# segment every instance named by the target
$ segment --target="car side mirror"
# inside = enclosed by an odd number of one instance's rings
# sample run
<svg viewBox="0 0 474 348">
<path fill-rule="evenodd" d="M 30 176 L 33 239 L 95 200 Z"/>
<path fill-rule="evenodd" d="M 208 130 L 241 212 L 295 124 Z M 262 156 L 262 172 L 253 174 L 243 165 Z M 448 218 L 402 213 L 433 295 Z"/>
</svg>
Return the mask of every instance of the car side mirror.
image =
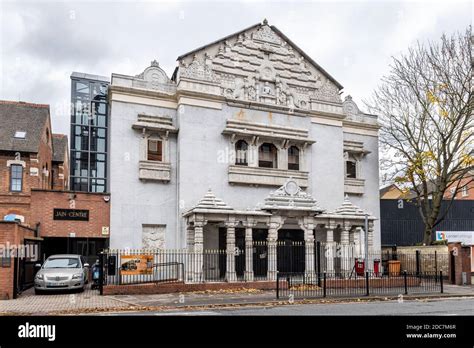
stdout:
<svg viewBox="0 0 474 348">
<path fill-rule="evenodd" d="M 41 264 L 37 263 L 36 265 L 35 263 L 35 268 L 41 268 Z"/>
<path fill-rule="evenodd" d="M 90 266 L 87 262 L 86 264 L 85 262 L 84 267 L 90 267 Z"/>
</svg>

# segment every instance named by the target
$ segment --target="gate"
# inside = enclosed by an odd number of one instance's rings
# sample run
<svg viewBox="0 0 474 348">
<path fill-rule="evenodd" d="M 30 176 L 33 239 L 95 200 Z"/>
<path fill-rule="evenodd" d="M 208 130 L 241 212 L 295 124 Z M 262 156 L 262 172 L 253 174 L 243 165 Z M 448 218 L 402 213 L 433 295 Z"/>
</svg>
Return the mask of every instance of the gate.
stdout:
<svg viewBox="0 0 474 348">
<path fill-rule="evenodd" d="M 293 273 L 304 272 L 305 268 L 305 249 L 304 242 L 284 240 L 285 241 L 277 241 L 277 270 L 280 272 L 289 273 Z"/>
</svg>

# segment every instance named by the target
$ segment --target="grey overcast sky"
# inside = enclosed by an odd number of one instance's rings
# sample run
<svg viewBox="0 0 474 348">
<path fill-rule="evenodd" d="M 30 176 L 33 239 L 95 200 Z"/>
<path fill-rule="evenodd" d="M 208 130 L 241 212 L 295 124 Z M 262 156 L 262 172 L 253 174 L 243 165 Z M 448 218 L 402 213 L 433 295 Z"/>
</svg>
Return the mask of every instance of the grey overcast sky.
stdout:
<svg viewBox="0 0 474 348">
<path fill-rule="evenodd" d="M 125 1 L 0 1 L 0 99 L 13 100 L 50 104 L 54 133 L 69 133 L 70 74 L 74 71 L 84 72 L 111 77 L 111 73 L 137 74 L 143 71 L 153 59 L 157 59 L 168 74 L 172 74 L 179 55 L 266 19 L 283 32 L 343 85 L 345 94 L 351 94 L 360 107 L 361 101 L 369 97 L 383 75 L 387 73 L 391 56 L 398 55 L 419 40 L 437 40 L 443 32 L 464 31 L 471 23 L 473 10 L 471 1 L 252 1 L 143 1 L 139 2 Z"/>
</svg>

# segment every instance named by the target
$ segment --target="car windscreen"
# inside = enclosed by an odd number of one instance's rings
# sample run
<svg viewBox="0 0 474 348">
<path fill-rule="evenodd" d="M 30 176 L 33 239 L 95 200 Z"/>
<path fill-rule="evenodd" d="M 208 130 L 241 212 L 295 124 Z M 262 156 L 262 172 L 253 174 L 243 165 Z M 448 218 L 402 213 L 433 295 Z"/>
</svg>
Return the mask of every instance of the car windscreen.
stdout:
<svg viewBox="0 0 474 348">
<path fill-rule="evenodd" d="M 43 267 L 44 269 L 59 268 L 80 268 L 80 262 L 78 258 L 55 258 L 51 259 L 47 259 Z"/>
</svg>

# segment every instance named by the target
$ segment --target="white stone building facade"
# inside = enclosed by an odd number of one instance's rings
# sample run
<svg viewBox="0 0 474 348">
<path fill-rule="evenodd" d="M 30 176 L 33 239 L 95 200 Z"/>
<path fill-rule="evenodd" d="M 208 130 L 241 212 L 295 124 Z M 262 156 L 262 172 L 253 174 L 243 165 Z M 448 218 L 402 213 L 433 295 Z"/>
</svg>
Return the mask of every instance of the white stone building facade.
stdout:
<svg viewBox="0 0 474 348">
<path fill-rule="evenodd" d="M 380 250 L 378 151 L 378 125 L 376 116 L 362 113 L 350 97 L 341 100 L 341 85 L 275 27 L 265 21 L 178 57 L 178 66 L 170 79 L 155 60 L 140 75 L 132 76 L 113 74 L 109 91 L 110 113 L 110 136 L 111 248 L 188 248 L 195 251 L 222 248 L 230 250 L 237 244 L 259 239 L 272 243 L 282 239 L 354 244 L 361 253 L 364 218 L 369 215 L 369 248 Z M 269 261 L 269 272 L 276 268 Z"/>
</svg>

